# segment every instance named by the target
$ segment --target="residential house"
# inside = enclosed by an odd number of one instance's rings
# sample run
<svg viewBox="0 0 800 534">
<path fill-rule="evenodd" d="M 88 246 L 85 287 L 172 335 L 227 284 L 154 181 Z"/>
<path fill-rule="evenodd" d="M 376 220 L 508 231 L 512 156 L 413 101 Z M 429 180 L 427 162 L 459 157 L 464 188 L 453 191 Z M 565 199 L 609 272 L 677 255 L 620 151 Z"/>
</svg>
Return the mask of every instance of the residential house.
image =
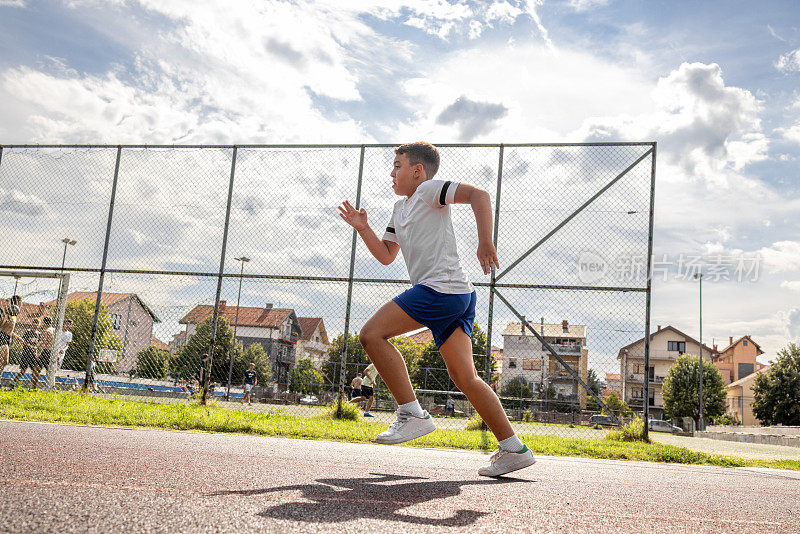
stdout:
<svg viewBox="0 0 800 534">
<path fill-rule="evenodd" d="M 697 356 L 702 349 L 703 359 L 709 362 L 717 354 L 716 350 L 705 345 L 701 345 L 699 341 L 671 326 L 662 327 L 658 324 L 657 331 L 650 334 L 650 354 L 649 369 L 644 369 L 645 339 L 643 338 L 621 348 L 617 356 L 620 362 L 621 387 L 622 397 L 633 410 L 642 410 L 644 405 L 644 378 L 648 377 L 649 412 L 653 418 L 663 417 L 663 403 L 662 388 L 669 369 L 680 355 L 686 353 Z"/>
<path fill-rule="evenodd" d="M 185 330 L 172 335 L 173 336 L 168 345 L 170 356 L 175 357 L 177 350 L 188 342 L 188 340 Z"/>
<path fill-rule="evenodd" d="M 743 425 L 750 426 L 759 425 L 760 421 L 754 416 L 751 405 L 754 398 L 752 389 L 757 375 L 768 370 L 770 366 L 766 365 L 761 367 L 756 371 L 731 383 L 726 386 L 726 395 L 727 413 L 733 416 Z"/>
<path fill-rule="evenodd" d="M 433 335 L 430 329 L 426 328 L 412 334 L 406 335 L 410 340 L 420 345 L 426 345 L 433 342 Z M 503 349 L 493 346 L 491 348 L 491 352 L 494 358 L 494 362 L 493 372 L 498 379 L 502 371 Z M 483 369 L 478 369 L 479 374 L 482 378 L 484 376 Z"/>
<path fill-rule="evenodd" d="M 122 348 L 114 365 L 116 374 L 126 374 L 136 366 L 138 352 L 150 346 L 153 338 L 153 324 L 161 322 L 150 307 L 135 293 L 124 293 L 102 292 L 100 302 L 106 308 L 112 327 L 112 333 L 118 337 L 122 343 Z M 90 292 L 76 291 L 67 294 L 67 303 L 88 299 L 95 303 L 97 296 L 97 292 Z M 49 306 L 55 305 L 56 300 L 45 303 Z"/>
<path fill-rule="evenodd" d="M 153 337 L 151 342 L 151 346 L 155 347 L 157 349 L 167 352 L 169 352 L 170 348 L 168 344 L 167 344 L 155 337 Z"/>
<path fill-rule="evenodd" d="M 228 320 L 232 328 L 236 328 L 236 341 L 246 347 L 253 344 L 260 344 L 271 359 L 274 379 L 278 386 L 285 388 L 288 384 L 291 371 L 296 362 L 296 345 L 301 333 L 300 323 L 293 309 L 275 308 L 270 303 L 262 307 L 237 307 L 228 305 L 225 300 L 220 300 L 219 316 Z M 185 337 L 187 341 L 194 334 L 197 326 L 213 315 L 214 305 L 198 305 L 178 321 L 185 326 Z"/>
<path fill-rule="evenodd" d="M 420 345 L 426 345 L 431 342 L 433 342 L 433 335 L 430 329 L 426 328 L 413 334 L 407 335 L 410 340 Z"/>
<path fill-rule="evenodd" d="M 742 379 L 765 367 L 765 365 L 756 361 L 756 358 L 763 353 L 759 345 L 753 341 L 749 335 L 745 335 L 734 342 L 731 336 L 729 345 L 713 357 L 713 362 L 718 368 L 723 377 L 724 383 L 729 384 Z"/>
<path fill-rule="evenodd" d="M 512 380 L 521 377 L 532 386 L 534 391 L 552 386 L 555 391 L 557 400 L 580 403 L 581 409 L 585 408 L 587 395 L 585 390 L 573 376 L 542 344 L 521 322 L 510 322 L 502 333 L 504 341 L 500 387 L 502 393 Z M 546 324 L 542 322 L 532 325 L 542 337 L 571 368 L 575 370 L 583 381 L 587 381 L 588 367 L 588 350 L 586 346 L 586 325 L 572 325 L 565 320 L 558 324 Z"/>
<path fill-rule="evenodd" d="M 331 345 L 328 338 L 322 318 L 298 317 L 301 330 L 301 334 L 297 342 L 295 350 L 296 360 L 307 358 L 311 359 L 315 367 L 320 369 L 328 357 L 328 351 Z"/>
<path fill-rule="evenodd" d="M 622 396 L 621 391 L 622 393 L 621 386 L 622 386 L 621 375 L 612 373 L 605 373 L 605 387 L 603 391 L 603 395 L 604 397 L 611 394 L 611 393 L 615 393 L 621 397 Z"/>
</svg>

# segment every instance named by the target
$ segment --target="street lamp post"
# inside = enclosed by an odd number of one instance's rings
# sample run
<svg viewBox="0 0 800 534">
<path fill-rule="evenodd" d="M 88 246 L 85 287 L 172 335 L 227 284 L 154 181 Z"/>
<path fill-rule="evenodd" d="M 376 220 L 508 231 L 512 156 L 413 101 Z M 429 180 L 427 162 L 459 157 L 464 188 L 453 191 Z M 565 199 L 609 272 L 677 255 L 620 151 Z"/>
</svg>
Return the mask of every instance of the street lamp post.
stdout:
<svg viewBox="0 0 800 534">
<path fill-rule="evenodd" d="M 704 410 L 703 387 L 703 358 L 702 327 L 702 273 L 695 273 L 694 278 L 699 280 L 699 339 L 700 343 L 699 352 L 699 360 L 700 366 L 698 382 L 699 396 L 699 407 L 698 430 L 705 430 L 705 425 L 703 412 Z"/>
<path fill-rule="evenodd" d="M 230 393 L 232 378 L 233 361 L 234 357 L 238 322 L 238 318 L 242 285 L 244 264 L 250 261 L 250 259 L 244 256 L 233 259 L 241 262 L 240 279 L 237 300 L 237 305 L 235 317 L 233 340 L 229 364 L 229 373 L 226 394 L 226 399 L 230 400 Z"/>
<path fill-rule="evenodd" d="M 76 240 L 71 239 L 68 237 L 66 237 L 61 240 L 64 244 L 64 250 L 62 258 L 61 269 L 61 273 L 63 273 L 65 264 L 65 259 L 68 245 L 72 246 L 76 244 Z"/>
<path fill-rule="evenodd" d="M 67 249 L 68 246 L 74 246 L 77 241 L 68 237 L 66 237 L 61 240 L 64 244 L 64 249 L 62 257 L 61 270 L 60 272 L 63 274 L 65 265 L 65 261 Z M 60 295 L 62 282 L 63 281 L 59 280 L 59 290 L 58 294 Z"/>
</svg>

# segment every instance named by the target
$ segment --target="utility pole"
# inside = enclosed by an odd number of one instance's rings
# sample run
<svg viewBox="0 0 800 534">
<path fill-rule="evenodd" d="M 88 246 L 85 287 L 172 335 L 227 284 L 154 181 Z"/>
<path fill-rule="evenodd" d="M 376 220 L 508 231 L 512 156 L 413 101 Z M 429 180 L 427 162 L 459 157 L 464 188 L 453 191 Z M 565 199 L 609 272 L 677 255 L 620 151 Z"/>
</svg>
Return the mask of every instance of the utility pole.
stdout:
<svg viewBox="0 0 800 534">
<path fill-rule="evenodd" d="M 699 400 L 699 407 L 698 430 L 705 430 L 704 411 L 703 384 L 703 374 L 704 369 L 703 364 L 702 322 L 702 273 L 696 273 L 693 277 L 699 280 L 699 339 L 700 343 L 699 352 L 699 358 L 700 368 L 698 380 Z"/>
</svg>

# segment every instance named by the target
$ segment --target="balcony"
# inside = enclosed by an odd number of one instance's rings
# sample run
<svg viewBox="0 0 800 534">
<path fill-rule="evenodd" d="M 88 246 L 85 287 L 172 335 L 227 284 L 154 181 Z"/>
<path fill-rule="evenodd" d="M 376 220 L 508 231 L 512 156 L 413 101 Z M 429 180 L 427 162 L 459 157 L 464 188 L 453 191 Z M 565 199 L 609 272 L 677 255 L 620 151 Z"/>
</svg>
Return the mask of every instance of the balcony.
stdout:
<svg viewBox="0 0 800 534">
<path fill-rule="evenodd" d="M 555 351 L 559 354 L 565 354 L 580 355 L 582 348 L 580 345 L 574 345 L 552 344 L 551 342 L 550 346 L 551 345 Z"/>
<path fill-rule="evenodd" d="M 644 374 L 639 374 L 633 373 L 628 375 L 626 381 L 630 383 L 642 383 L 644 379 Z M 656 375 L 649 380 L 650 384 L 657 384 L 659 385 L 664 383 L 665 377 Z"/>
<path fill-rule="evenodd" d="M 322 352 L 326 351 L 330 346 L 320 342 L 312 341 L 305 341 L 302 345 L 306 348 L 304 349 Z"/>
</svg>

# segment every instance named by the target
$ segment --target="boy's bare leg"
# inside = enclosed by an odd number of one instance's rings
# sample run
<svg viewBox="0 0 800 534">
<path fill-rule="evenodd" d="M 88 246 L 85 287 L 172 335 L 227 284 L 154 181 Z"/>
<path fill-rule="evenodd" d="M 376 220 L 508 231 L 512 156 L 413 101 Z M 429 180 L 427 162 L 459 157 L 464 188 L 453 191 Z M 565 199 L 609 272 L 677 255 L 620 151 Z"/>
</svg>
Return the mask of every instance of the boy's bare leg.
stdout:
<svg viewBox="0 0 800 534">
<path fill-rule="evenodd" d="M 40 372 L 42 368 L 36 367 L 32 369 L 32 383 L 31 388 L 33 389 L 37 389 Z"/>
<path fill-rule="evenodd" d="M 366 412 L 369 412 L 374 402 L 374 396 L 367 399 L 365 409 Z"/>
<path fill-rule="evenodd" d="M 450 376 L 455 384 L 464 394 L 494 434 L 498 441 L 511 437 L 514 433 L 504 410 L 495 392 L 482 380 L 478 377 L 473 360 L 471 339 L 461 328 L 457 328 L 439 349 L 447 367 Z"/>
<path fill-rule="evenodd" d="M 414 320 L 393 301 L 389 301 L 376 312 L 367 322 L 361 330 L 359 340 L 398 404 L 405 404 L 416 399 L 405 363 L 399 351 L 387 340 L 393 337 L 423 327 L 420 323 Z"/>
</svg>

